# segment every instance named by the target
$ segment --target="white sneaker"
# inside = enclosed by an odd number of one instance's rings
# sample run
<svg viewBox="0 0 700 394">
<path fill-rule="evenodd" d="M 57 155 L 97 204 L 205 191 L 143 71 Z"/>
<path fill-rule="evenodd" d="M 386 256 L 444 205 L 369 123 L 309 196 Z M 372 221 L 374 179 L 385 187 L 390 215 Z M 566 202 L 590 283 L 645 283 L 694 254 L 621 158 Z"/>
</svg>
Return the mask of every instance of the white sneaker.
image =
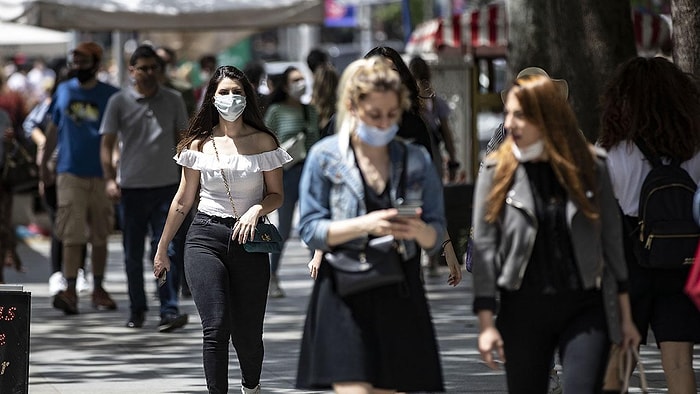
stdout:
<svg viewBox="0 0 700 394">
<path fill-rule="evenodd" d="M 241 386 L 241 393 L 244 394 L 261 394 L 261 390 L 260 385 L 257 385 L 255 388 L 251 389 L 244 387 L 246 386 Z"/>
<path fill-rule="evenodd" d="M 52 274 L 48 280 L 49 288 L 50 295 L 54 296 L 60 292 L 67 289 L 67 282 L 64 277 L 61 271 L 57 271 Z"/>
<path fill-rule="evenodd" d="M 85 273 L 83 269 L 79 269 L 78 274 L 78 276 L 76 280 L 76 291 L 79 293 L 87 292 L 91 291 L 91 286 L 85 275 Z"/>
</svg>

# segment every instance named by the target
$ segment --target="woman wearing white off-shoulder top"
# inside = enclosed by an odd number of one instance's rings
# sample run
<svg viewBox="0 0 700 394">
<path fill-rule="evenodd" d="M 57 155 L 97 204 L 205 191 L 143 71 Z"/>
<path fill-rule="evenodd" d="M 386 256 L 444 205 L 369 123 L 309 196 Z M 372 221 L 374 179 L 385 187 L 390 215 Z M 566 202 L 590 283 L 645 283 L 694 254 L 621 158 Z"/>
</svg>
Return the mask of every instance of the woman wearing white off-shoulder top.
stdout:
<svg viewBox="0 0 700 394">
<path fill-rule="evenodd" d="M 167 254 L 167 246 L 193 204 L 199 190 L 198 211 L 188 232 L 185 249 L 185 274 L 202 321 L 203 331 L 203 360 L 208 392 L 225 393 L 228 389 L 228 344 L 231 339 L 236 350 L 241 370 L 243 393 L 258 393 L 263 357 L 262 332 L 270 273 L 268 253 L 247 253 L 242 245 L 252 237 L 258 220 L 281 206 L 283 200 L 282 165 L 292 158 L 281 148 L 274 134 L 264 124 L 253 87 L 241 71 L 231 66 L 222 66 L 217 69 L 208 84 L 202 105 L 179 144 L 176 160 L 183 168 L 183 176 L 177 193 L 173 200 L 154 261 L 154 273 L 157 277 L 170 266 Z"/>
</svg>

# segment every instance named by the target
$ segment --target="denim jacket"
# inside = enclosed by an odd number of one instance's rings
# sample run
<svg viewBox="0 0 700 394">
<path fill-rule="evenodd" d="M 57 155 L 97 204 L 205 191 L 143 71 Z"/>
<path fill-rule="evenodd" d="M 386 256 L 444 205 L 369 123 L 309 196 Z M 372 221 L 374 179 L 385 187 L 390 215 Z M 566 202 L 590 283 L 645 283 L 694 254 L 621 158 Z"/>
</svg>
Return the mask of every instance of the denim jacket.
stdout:
<svg viewBox="0 0 700 394">
<path fill-rule="evenodd" d="M 366 214 L 363 179 L 355 162 L 354 153 L 351 148 L 342 149 L 338 134 L 323 139 L 313 146 L 307 155 L 300 183 L 300 197 L 299 204 L 301 237 L 310 248 L 328 251 L 327 236 L 329 226 L 332 221 L 351 218 Z M 440 248 L 445 229 L 444 205 L 441 181 L 425 148 L 396 139 L 389 143 L 391 165 L 390 172 L 390 194 L 392 202 L 396 205 L 398 198 L 422 200 L 422 219 L 436 230 L 438 241 L 427 253 L 435 254 Z M 411 258 L 419 251 L 415 242 L 404 242 L 404 259 Z M 364 247 L 366 236 L 348 242 L 344 245 L 355 249 Z M 398 186 L 404 173 L 405 194 L 401 196 Z M 406 152 L 406 167 L 404 170 L 404 152 Z"/>
<path fill-rule="evenodd" d="M 506 196 L 505 206 L 498 220 L 489 224 L 484 220 L 496 162 L 487 158 L 476 182 L 473 222 L 475 252 L 473 273 L 474 277 L 475 309 L 495 309 L 495 297 L 498 289 L 515 290 L 520 288 L 533 248 L 538 227 L 535 211 L 535 203 L 525 169 L 520 165 L 516 170 L 512 184 Z M 597 175 L 598 184 L 596 190 L 590 191 L 592 197 L 597 193 L 600 206 L 600 221 L 588 220 L 570 199 L 567 203 L 566 216 L 579 275 L 584 289 L 602 288 L 610 335 L 613 341 L 619 341 L 619 306 L 617 296 L 618 291 L 626 291 L 627 271 L 623 250 L 621 221 L 618 204 L 615 199 L 604 158 L 597 159 Z"/>
</svg>

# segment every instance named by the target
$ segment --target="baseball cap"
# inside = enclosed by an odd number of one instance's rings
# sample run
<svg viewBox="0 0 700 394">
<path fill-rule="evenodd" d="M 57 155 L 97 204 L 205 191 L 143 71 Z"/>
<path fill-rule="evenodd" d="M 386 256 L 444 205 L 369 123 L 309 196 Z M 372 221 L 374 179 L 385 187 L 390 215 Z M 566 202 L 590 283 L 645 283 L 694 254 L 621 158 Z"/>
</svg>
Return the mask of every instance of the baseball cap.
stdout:
<svg viewBox="0 0 700 394">
<path fill-rule="evenodd" d="M 544 76 L 550 79 L 557 87 L 561 93 L 564 98 L 568 98 L 568 83 L 563 79 L 557 79 L 551 78 L 545 70 L 541 68 L 537 67 L 527 67 L 519 72 L 516 77 L 515 80 L 519 79 L 526 76 L 537 75 Z M 501 93 L 501 97 L 503 102 L 505 103 L 507 97 L 508 89 L 504 89 Z"/>
<path fill-rule="evenodd" d="M 95 59 L 96 62 L 101 62 L 102 54 L 103 56 L 103 51 L 101 47 L 97 43 L 93 42 L 83 42 L 73 49 L 71 53 L 79 53 L 86 56 L 90 56 Z"/>
</svg>

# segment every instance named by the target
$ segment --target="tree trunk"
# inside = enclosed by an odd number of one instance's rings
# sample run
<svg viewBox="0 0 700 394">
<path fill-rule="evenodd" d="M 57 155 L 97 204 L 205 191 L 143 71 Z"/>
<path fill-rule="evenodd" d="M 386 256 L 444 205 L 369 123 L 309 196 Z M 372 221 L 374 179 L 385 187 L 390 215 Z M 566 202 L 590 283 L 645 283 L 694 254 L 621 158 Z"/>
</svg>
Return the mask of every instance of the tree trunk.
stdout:
<svg viewBox="0 0 700 394">
<path fill-rule="evenodd" d="M 696 78 L 700 78 L 700 7 L 698 7 L 698 0 L 673 0 L 671 4 L 671 8 L 673 24 L 673 55 L 675 63 L 685 72 L 693 74 Z"/>
<path fill-rule="evenodd" d="M 598 110 L 599 96 L 607 80 L 612 74 L 618 64 L 636 55 L 629 0 L 585 0 L 569 2 L 554 0 L 511 0 L 507 2 L 509 21 L 509 45 L 508 60 L 511 77 L 527 66 L 543 67 L 553 78 L 565 78 L 569 85 L 570 99 L 581 129 L 590 141 L 596 141 L 599 127 L 599 114 Z"/>
</svg>

